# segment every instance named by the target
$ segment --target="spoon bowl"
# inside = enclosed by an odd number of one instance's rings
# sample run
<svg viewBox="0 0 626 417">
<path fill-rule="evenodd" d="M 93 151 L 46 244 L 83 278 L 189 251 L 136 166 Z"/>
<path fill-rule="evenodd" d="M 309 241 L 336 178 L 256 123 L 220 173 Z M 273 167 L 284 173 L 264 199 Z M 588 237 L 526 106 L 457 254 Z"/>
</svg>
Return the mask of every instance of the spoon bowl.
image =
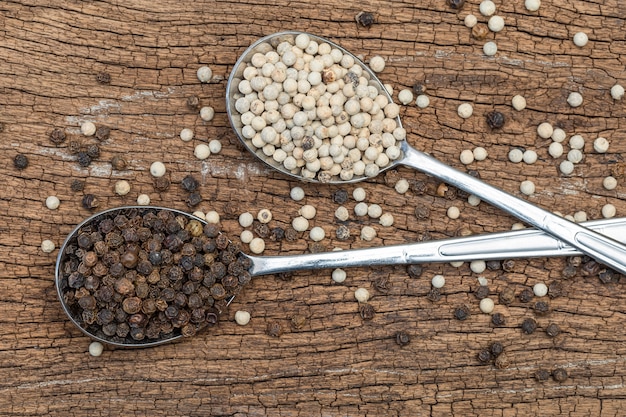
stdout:
<svg viewBox="0 0 626 417">
<path fill-rule="evenodd" d="M 281 52 L 285 56 L 287 47 L 297 45 L 298 37 L 304 36 L 316 45 L 315 50 L 319 50 L 320 45 L 328 45 L 327 49 L 335 49 L 355 63 L 348 72 L 361 72 L 364 79 L 358 82 L 374 88 L 390 104 L 394 101 L 376 75 L 353 54 L 331 41 L 318 36 L 301 32 L 280 32 L 260 39 L 249 47 L 237 61 L 229 77 L 226 94 L 226 107 L 232 127 L 245 147 L 259 159 L 269 166 L 289 176 L 306 181 L 342 184 L 361 181 L 393 167 L 403 165 L 425 173 L 472 194 L 529 224 L 578 249 L 583 253 L 626 275 L 626 245 L 554 214 L 529 202 L 497 188 L 454 168 L 411 146 L 403 135 L 394 133 L 404 131 L 398 114 L 393 117 L 394 136 L 397 141 L 395 145 L 400 152 L 389 158 L 387 165 L 372 162 L 365 151 L 362 156 L 364 160 L 353 162 L 353 176 L 342 179 L 343 167 L 339 177 L 323 170 L 314 172 L 321 164 L 301 152 L 306 147 L 298 129 L 295 135 L 293 127 L 288 134 L 282 134 L 291 126 L 300 127 L 302 117 L 298 120 L 294 117 L 284 122 L 284 126 L 278 121 L 270 127 L 266 126 L 267 114 L 267 107 L 280 114 L 286 106 L 292 106 L 312 122 L 305 134 L 313 139 L 308 142 L 318 150 L 334 141 L 335 136 L 323 137 L 326 133 L 322 129 L 319 138 L 317 128 L 328 120 L 333 123 L 332 118 L 319 120 L 319 111 L 304 107 L 303 93 L 283 94 L 264 88 L 275 78 L 264 75 L 265 65 L 255 64 L 252 60 L 278 62 Z M 365 135 L 370 142 L 373 136 L 359 125 L 348 131 L 351 136 Z M 357 175 L 355 167 L 360 161 L 376 168 Z M 315 100 L 329 88 L 324 84 L 323 88 L 308 94 Z M 299 69 L 290 67 L 292 76 L 300 76 Z M 285 161 L 291 157 L 290 164 L 285 168 Z M 302 49 L 295 48 L 295 52 L 302 55 Z M 309 67 L 317 59 L 309 60 Z M 377 140 L 373 147 L 381 147 Z M 264 134 L 266 127 L 271 134 Z M 253 109 L 251 101 L 257 104 Z M 297 151 L 298 155 L 289 155 Z M 317 151 L 312 156 L 319 156 Z"/>
</svg>

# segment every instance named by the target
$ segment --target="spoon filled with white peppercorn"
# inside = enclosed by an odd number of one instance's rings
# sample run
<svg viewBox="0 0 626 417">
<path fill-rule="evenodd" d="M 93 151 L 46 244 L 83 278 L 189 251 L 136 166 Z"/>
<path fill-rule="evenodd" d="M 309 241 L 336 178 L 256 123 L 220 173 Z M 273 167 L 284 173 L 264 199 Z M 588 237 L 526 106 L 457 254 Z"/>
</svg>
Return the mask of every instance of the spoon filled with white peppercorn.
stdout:
<svg viewBox="0 0 626 417">
<path fill-rule="evenodd" d="M 86 219 L 71 232 L 60 249 L 57 259 L 55 283 L 59 298 L 66 314 L 77 327 L 93 339 L 119 347 L 148 347 L 195 335 L 199 331 L 216 325 L 225 315 L 228 305 L 254 276 L 314 269 L 360 267 L 421 263 L 504 259 L 541 256 L 573 256 L 581 253 L 538 230 L 525 230 L 383 247 L 286 256 L 250 256 L 241 251 L 241 247 L 228 239 L 218 226 L 178 210 L 145 206 L 127 206 L 103 211 Z M 621 218 L 586 223 L 589 227 L 616 238 L 626 236 L 626 221 Z"/>
<path fill-rule="evenodd" d="M 322 183 L 346 183 L 365 180 L 397 165 L 403 165 L 423 172 L 470 193 L 578 249 L 596 260 L 626 274 L 626 245 L 554 214 L 458 170 L 409 145 L 399 117 L 399 108 L 374 72 L 350 52 L 325 38 L 302 32 L 280 32 L 260 39 L 251 45 L 236 62 L 228 80 L 226 96 L 229 119 L 238 137 L 247 149 L 272 168 L 298 179 Z"/>
</svg>

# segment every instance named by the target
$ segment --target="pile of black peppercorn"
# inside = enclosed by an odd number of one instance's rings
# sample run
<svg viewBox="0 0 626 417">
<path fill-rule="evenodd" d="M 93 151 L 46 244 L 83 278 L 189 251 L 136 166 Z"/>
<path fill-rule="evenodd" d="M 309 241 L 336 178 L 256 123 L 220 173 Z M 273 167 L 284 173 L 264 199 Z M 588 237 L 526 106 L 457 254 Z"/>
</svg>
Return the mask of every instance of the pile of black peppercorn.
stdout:
<svg viewBox="0 0 626 417">
<path fill-rule="evenodd" d="M 133 208 L 104 214 L 87 223 L 75 232 L 65 248 L 60 266 L 59 286 L 66 306 L 72 318 L 91 334 L 116 343 L 137 343 L 143 341 L 156 341 L 180 335 L 192 336 L 201 329 L 215 325 L 226 310 L 228 300 L 250 281 L 250 260 L 240 252 L 240 248 L 222 235 L 216 225 L 203 223 L 172 211 L 152 208 L 138 209 Z"/>
</svg>

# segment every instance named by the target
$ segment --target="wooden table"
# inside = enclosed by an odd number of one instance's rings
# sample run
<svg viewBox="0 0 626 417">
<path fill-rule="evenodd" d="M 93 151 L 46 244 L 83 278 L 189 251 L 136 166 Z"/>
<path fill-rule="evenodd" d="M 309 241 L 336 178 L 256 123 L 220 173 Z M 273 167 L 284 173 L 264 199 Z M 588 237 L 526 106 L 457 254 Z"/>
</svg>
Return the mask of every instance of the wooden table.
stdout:
<svg viewBox="0 0 626 417">
<path fill-rule="evenodd" d="M 376 1 L 260 2 L 98 1 L 18 0 L 1 3 L 0 82 L 0 150 L 2 181 L 0 229 L 0 415 L 299 416 L 540 415 L 623 416 L 626 339 L 623 277 L 605 283 L 578 268 L 574 277 L 563 278 L 566 259 L 520 259 L 507 268 L 473 273 L 468 265 L 426 264 L 420 279 L 409 278 L 405 266 L 350 269 L 344 284 L 333 284 L 329 271 L 298 273 L 288 280 L 270 276 L 256 278 L 234 301 L 226 319 L 217 328 L 171 345 L 133 350 L 107 348 L 99 358 L 88 355 L 89 340 L 65 316 L 55 293 L 54 272 L 57 251 L 43 254 L 40 242 L 50 238 L 59 247 L 75 225 L 91 213 L 81 207 L 82 194 L 93 193 L 100 199 L 98 210 L 132 204 L 141 192 L 149 195 L 153 204 L 190 211 L 179 181 L 189 173 L 199 179 L 204 200 L 196 209 L 220 212 L 223 229 L 236 240 L 242 229 L 236 220 L 240 212 L 272 209 L 272 227 L 288 227 L 303 202 L 318 209 L 313 225 L 325 228 L 324 248 L 360 248 L 506 230 L 517 220 L 483 203 L 474 208 L 452 188 L 439 197 L 437 181 L 403 167 L 358 185 L 339 186 L 303 184 L 269 170 L 239 146 L 225 113 L 225 82 L 239 54 L 259 37 L 283 30 L 308 31 L 328 38 L 367 59 L 380 54 L 387 62 L 380 77 L 397 91 L 422 84 L 430 100 L 430 107 L 402 106 L 401 116 L 411 144 L 460 169 L 479 171 L 481 179 L 518 195 L 521 180 L 534 180 L 538 191 L 527 200 L 566 215 L 585 210 L 589 219 L 601 218 L 600 207 L 610 202 L 624 215 L 623 154 L 626 150 L 623 101 L 612 100 L 609 90 L 615 83 L 624 83 L 626 7 L 616 0 L 590 2 L 544 0 L 538 12 L 528 12 L 521 1 L 495 3 L 506 24 L 504 30 L 477 41 L 462 21 L 471 12 L 483 23 L 476 0 L 469 1 L 457 12 L 442 0 L 417 2 Z M 394 227 L 382 228 L 374 219 L 350 217 L 351 239 L 336 240 L 333 193 L 342 188 L 350 193 L 359 185 L 367 191 L 367 203 L 376 203 L 395 216 Z M 569 177 L 559 174 L 558 163 L 546 153 L 550 140 L 538 138 L 535 128 L 544 121 L 585 138 L 585 158 Z M 110 138 L 100 143 L 101 155 L 83 169 L 70 151 L 70 142 L 99 143 L 80 134 L 80 125 L 87 120 L 111 129 Z M 559 284 L 561 291 L 525 304 L 516 299 L 508 307 L 497 300 L 506 287 L 518 293 L 540 282 Z M 491 297 L 507 323 L 497 328 L 479 309 L 475 294 L 480 274 L 487 279 Z M 293 242 L 267 240 L 266 255 L 307 253 L 311 240 L 303 233 Z M 156 192 L 148 168 L 153 161 L 164 161 L 172 184 L 168 191 Z M 372 320 L 362 320 L 353 292 L 360 287 L 368 288 L 376 314 Z M 194 145 L 210 139 L 221 139 L 223 151 L 202 162 L 193 156 Z M 536 150 L 540 159 L 533 165 L 509 163 L 507 153 L 514 147 Z M 458 154 L 479 145 L 488 149 L 488 160 L 462 166 Z M 399 194 L 392 187 L 399 178 L 428 183 L 427 192 Z M 505 355 L 497 364 L 478 362 L 477 353 L 500 341 Z M 440 301 L 429 301 L 430 279 L 437 273 L 447 277 Z M 215 119 L 205 123 L 187 101 L 192 97 L 216 110 Z M 567 380 L 536 381 L 537 371 L 565 368 Z M 489 129 L 484 116 L 493 109 L 503 113 L 507 121 L 502 129 Z M 356 24 L 355 17 L 362 10 L 375 14 L 375 24 L 368 28 Z M 611 141 L 608 154 L 594 153 L 592 141 L 600 135 Z M 195 70 L 208 64 L 215 74 L 211 83 L 199 83 Z M 379 236 L 369 243 L 358 238 L 363 225 L 375 226 Z M 523 335 L 519 325 L 527 317 L 537 318 L 537 332 Z M 240 327 L 232 320 L 236 310 L 250 310 L 252 321 Z M 474 116 L 464 120 L 457 116 L 457 107 L 466 101 L 474 106 Z M 132 191 L 122 198 L 113 191 L 115 182 L 128 179 Z M 582 93 L 584 105 L 573 109 L 565 101 L 572 90 Z M 288 190 L 297 184 L 306 191 L 305 202 L 291 201 Z M 580 30 L 589 34 L 589 45 L 576 48 L 571 37 Z M 472 315 L 465 321 L 454 320 L 454 308 L 467 305 Z M 526 97 L 527 109 L 517 112 L 510 105 L 515 94 Z M 482 45 L 494 39 L 499 51 L 493 58 L 483 55 Z M 127 158 L 127 170 L 112 170 L 110 160 L 117 155 Z M 28 156 L 30 165 L 19 172 L 12 160 L 19 153 Z M 538 317 L 532 306 L 537 301 L 548 301 L 550 313 Z M 48 138 L 53 129 L 61 129 L 68 138 L 57 146 Z M 619 180 L 616 190 L 604 190 L 601 180 L 611 174 Z M 47 210 L 44 200 L 54 194 L 62 201 L 58 210 Z M 178 136 L 182 128 L 193 128 L 196 139 L 183 143 Z M 410 335 L 410 344 L 399 346 L 394 335 L 401 330 Z M 562 333 L 552 338 L 544 332 L 549 323 L 559 324 Z M 454 205 L 461 209 L 460 219 L 447 218 L 446 209 Z M 430 207 L 430 217 L 418 220 L 415 207 Z M 280 324 L 280 337 L 267 335 L 267 326 Z M 72 180 L 84 181 L 84 192 L 71 191 Z M 97 81 L 100 73 L 110 74 L 110 84 Z M 381 279 L 389 280 L 386 292 L 376 288 Z M 351 210 L 356 203 L 352 198 L 345 205 Z"/>
</svg>

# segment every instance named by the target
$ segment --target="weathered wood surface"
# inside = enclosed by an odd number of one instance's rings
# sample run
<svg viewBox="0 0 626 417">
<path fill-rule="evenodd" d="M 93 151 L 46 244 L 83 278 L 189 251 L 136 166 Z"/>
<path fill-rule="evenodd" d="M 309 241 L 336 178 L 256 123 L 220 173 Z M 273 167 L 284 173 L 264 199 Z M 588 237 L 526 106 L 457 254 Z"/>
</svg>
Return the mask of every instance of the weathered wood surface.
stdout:
<svg viewBox="0 0 626 417">
<path fill-rule="evenodd" d="M 507 321 L 504 327 L 494 329 L 472 293 L 478 280 L 466 264 L 458 269 L 446 264 L 426 264 L 422 278 L 410 279 L 402 266 L 350 270 L 345 284 L 332 284 L 329 271 L 296 274 L 290 281 L 271 276 L 258 278 L 232 303 L 229 319 L 212 331 L 174 344 L 142 350 L 107 349 L 100 358 L 87 354 L 89 340 L 65 318 L 54 289 L 55 255 L 41 252 L 40 241 L 51 238 L 58 246 L 75 225 L 90 213 L 79 206 L 82 194 L 70 191 L 71 179 L 85 179 L 85 191 L 99 195 L 102 209 L 133 203 L 139 193 L 149 193 L 153 203 L 187 210 L 178 182 L 188 173 L 202 179 L 203 209 L 221 212 L 224 229 L 235 237 L 242 231 L 236 220 L 237 213 L 271 207 L 275 225 L 288 225 L 300 206 L 287 197 L 295 181 L 269 171 L 238 148 L 226 116 L 224 101 L 226 79 L 239 54 L 258 37 L 290 28 L 326 36 L 365 58 L 381 54 L 388 63 L 380 77 L 397 91 L 423 83 L 432 104 L 422 111 L 413 105 L 402 108 L 402 117 L 413 145 L 460 169 L 477 169 L 485 180 L 516 194 L 523 179 L 533 179 L 538 189 L 529 201 L 567 215 L 584 209 L 590 218 L 599 218 L 602 205 L 613 202 L 620 216 L 626 213 L 622 174 L 616 191 L 603 190 L 602 178 L 620 169 L 625 148 L 624 102 L 611 99 L 609 88 L 624 79 L 626 7 L 619 1 L 544 0 L 538 13 L 527 12 L 522 1 L 495 3 L 506 24 L 504 31 L 487 37 L 496 41 L 500 52 L 493 58 L 482 55 L 482 42 L 472 38 L 462 19 L 470 12 L 480 17 L 477 0 L 468 1 L 458 13 L 441 0 L 416 2 L 378 1 L 259 2 L 167 1 L 12 1 L 0 3 L 0 161 L 3 183 L 0 204 L 0 415 L 302 416 L 535 415 L 621 416 L 626 395 L 625 298 L 623 279 L 604 285 L 595 277 L 561 278 L 565 259 L 518 260 L 512 272 L 485 271 L 493 297 Z M 413 241 L 428 231 L 434 239 L 452 236 L 464 227 L 476 233 L 508 230 L 516 220 L 483 203 L 473 208 L 462 198 L 397 194 L 383 176 L 362 184 L 371 203 L 379 203 L 396 217 L 394 228 L 381 228 L 375 241 L 335 241 L 332 194 L 338 187 L 303 184 L 309 203 L 319 208 L 314 224 L 326 228 L 326 247 L 367 247 Z M 558 163 L 547 155 L 548 141 L 537 138 L 536 126 L 544 120 L 585 137 L 586 158 L 569 178 L 558 175 Z M 499 305 L 498 294 L 507 284 L 519 291 L 538 282 L 561 281 L 565 295 L 549 300 L 551 313 L 538 318 L 539 330 L 524 336 L 518 327 L 524 318 L 535 316 L 530 304 Z M 47 137 L 55 127 L 77 140 L 82 120 L 111 127 L 111 138 L 102 144 L 102 156 L 87 169 L 79 167 L 65 144 L 56 147 Z M 503 369 L 477 362 L 476 353 L 496 340 L 504 344 L 509 366 Z M 147 167 L 156 159 L 166 163 L 173 185 L 167 192 L 155 193 Z M 193 145 L 208 138 L 221 138 L 224 150 L 204 164 L 193 157 Z M 376 314 L 372 321 L 362 321 L 352 294 L 357 287 L 369 288 Z M 539 160 L 535 165 L 510 164 L 506 153 L 514 146 L 538 150 Z M 309 242 L 304 233 L 295 243 L 268 242 L 267 254 L 306 252 Z M 489 152 L 488 160 L 462 168 L 458 159 L 459 151 L 483 145 Z M 191 95 L 216 108 L 216 118 L 207 124 L 185 104 Z M 431 277 L 439 272 L 448 279 L 440 302 L 427 300 Z M 564 367 L 570 375 L 564 382 L 534 380 L 536 370 Z M 503 112 L 508 121 L 502 131 L 490 131 L 483 116 L 493 108 Z M 353 18 L 361 10 L 373 12 L 377 22 L 370 28 L 359 27 Z M 601 134 L 611 141 L 609 154 L 593 153 L 592 140 Z M 120 153 L 128 157 L 129 170 L 112 172 L 108 160 Z M 209 64 L 217 77 L 209 84 L 198 83 L 196 69 Z M 111 189 L 118 178 L 131 181 L 132 192 L 122 199 Z M 455 112 L 462 101 L 474 103 L 474 117 L 462 121 Z M 253 321 L 244 328 L 231 319 L 238 309 L 250 310 Z M 528 109 L 518 113 L 511 108 L 510 99 L 517 93 L 527 97 Z M 14 170 L 12 160 L 18 152 L 30 157 L 30 166 L 23 171 Z M 570 91 L 582 92 L 584 105 L 572 110 L 565 101 Z M 465 303 L 473 314 L 464 322 L 453 320 L 453 309 Z M 198 139 L 185 144 L 176 136 L 184 126 L 194 128 Z M 585 48 L 574 47 L 571 36 L 583 29 L 591 40 Z M 420 204 L 432 207 L 429 220 L 416 220 L 413 209 Z M 374 289 L 373 280 L 387 276 L 391 287 L 386 294 Z M 411 343 L 400 348 L 393 336 L 400 329 L 410 334 Z M 266 335 L 267 324 L 280 322 L 284 333 L 278 338 Z M 45 208 L 44 199 L 57 194 L 62 204 L 56 212 Z M 398 177 L 430 181 L 422 174 L 400 168 Z M 449 220 L 444 213 L 451 204 L 461 208 L 461 219 Z M 550 339 L 543 329 L 554 321 L 563 333 Z M 352 235 L 372 220 L 351 218 Z M 104 71 L 112 75 L 109 86 L 97 83 L 96 74 Z M 299 330 L 290 325 L 295 314 L 307 318 Z"/>
</svg>

